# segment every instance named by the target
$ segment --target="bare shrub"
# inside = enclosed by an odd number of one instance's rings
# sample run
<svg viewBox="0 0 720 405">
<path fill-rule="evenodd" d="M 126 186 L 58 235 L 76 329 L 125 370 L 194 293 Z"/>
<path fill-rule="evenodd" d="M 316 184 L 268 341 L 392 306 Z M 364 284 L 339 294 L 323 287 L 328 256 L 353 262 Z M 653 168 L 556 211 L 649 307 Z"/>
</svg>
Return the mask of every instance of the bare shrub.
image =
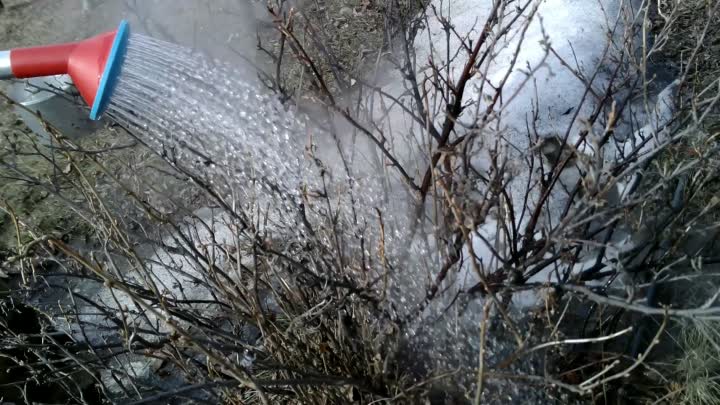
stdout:
<svg viewBox="0 0 720 405">
<path fill-rule="evenodd" d="M 300 87 L 314 89 L 313 102 L 299 101 L 299 109 L 310 112 L 305 161 L 313 174 L 297 199 L 278 186 L 253 199 L 232 191 L 228 198 L 210 178 L 164 151 L 145 147 L 142 132 L 116 127 L 110 144 L 75 143 L 56 132 L 49 148 L 28 135 L 4 139 L 3 176 L 43 189 L 64 203 L 91 229 L 86 244 L 37 229 L 6 204 L 4 208 L 17 230 L 17 245 L 4 264 L 4 272 L 20 278 L 9 299 L 28 302 L 47 314 L 47 325 L 30 333 L 6 332 L 3 347 L 25 347 L 33 359 L 8 356 L 19 367 L 26 367 L 42 383 L 58 380 L 77 402 L 90 402 L 83 390 L 95 385 L 104 397 L 145 403 L 175 398 L 233 403 L 416 403 L 426 401 L 489 402 L 507 400 L 507 395 L 534 401 L 584 399 L 613 403 L 618 396 L 640 400 L 668 398 L 682 392 L 688 401 L 702 401 L 716 386 L 692 387 L 661 353 L 678 354 L 678 321 L 705 324 L 718 320 L 715 274 L 716 220 L 717 147 L 710 119 L 717 113 L 718 79 L 689 87 L 696 60 L 705 57 L 703 45 L 720 2 L 711 4 L 696 44 L 671 82 L 656 84 L 647 67 L 666 47 L 682 5 L 627 4 L 614 10 L 592 5 L 606 16 L 607 42 L 591 67 L 572 62 L 573 47 L 557 42 L 544 30 L 541 1 L 511 2 L 491 1 L 482 19 L 457 21 L 432 4 L 411 19 L 405 11 L 415 6 L 392 0 L 380 14 L 395 30 L 373 57 L 375 76 L 358 74 L 369 68 L 336 63 L 303 36 L 323 29 L 305 18 L 298 33 L 295 13 L 281 2 L 268 4 L 282 47 L 266 47 L 281 73 L 289 62 L 305 71 Z M 282 75 L 260 74 L 263 81 L 291 104 L 293 96 Z M 541 81 L 555 75 L 575 84 L 564 99 Z M 47 169 L 39 175 L 14 157 L 27 155 Z M 642 40 L 652 14 L 660 24 L 651 41 Z M 68 386 L 72 372 L 90 376 L 87 386 Z M 61 360 L 46 360 L 44 350 L 61 350 Z M 341 78 L 356 87 L 330 85 Z M 22 344 L 31 336 L 41 343 Z M 663 387 L 678 381 L 669 394 Z"/>
</svg>

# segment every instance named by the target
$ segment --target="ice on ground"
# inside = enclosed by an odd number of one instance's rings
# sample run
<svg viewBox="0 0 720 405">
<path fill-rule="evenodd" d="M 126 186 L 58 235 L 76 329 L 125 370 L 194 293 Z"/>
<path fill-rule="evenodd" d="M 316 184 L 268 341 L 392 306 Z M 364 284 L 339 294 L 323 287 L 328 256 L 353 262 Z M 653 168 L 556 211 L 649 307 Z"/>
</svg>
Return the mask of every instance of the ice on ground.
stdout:
<svg viewBox="0 0 720 405">
<path fill-rule="evenodd" d="M 501 3 L 498 20 L 479 53 L 491 48 L 489 56 L 478 66 L 463 95 L 464 112 L 459 119 L 459 132 L 472 129 L 495 97 L 500 97 L 492 113 L 493 124 L 485 129 L 483 144 L 476 151 L 473 163 L 482 170 L 489 170 L 488 153 L 499 142 L 511 165 L 512 177 L 509 187 L 513 201 L 522 201 L 530 186 L 529 207 L 540 197 L 536 177 L 526 166 L 524 158 L 535 151 L 534 136 L 544 139 L 568 136 L 569 143 L 574 143 L 601 100 L 611 77 L 617 55 L 626 51 L 622 45 L 627 25 L 638 21 L 636 2 L 580 0 L 534 0 L 515 2 L 498 2 L 482 0 L 433 0 L 427 12 L 426 27 L 416 35 L 414 60 L 419 83 L 432 82 L 436 69 L 456 83 L 468 59 L 469 48 L 476 44 L 496 3 Z M 671 86 L 660 95 L 656 106 L 634 117 L 647 124 L 636 133 L 621 134 L 628 129 L 620 126 L 616 132 L 623 138 L 631 138 L 624 145 L 625 149 L 648 136 L 655 136 L 673 114 L 672 101 L 676 87 Z M 499 266 L 493 262 L 491 249 L 502 251 L 505 242 L 499 239 L 498 222 L 507 218 L 494 218 L 476 229 L 473 245 L 475 253 L 489 272 Z M 561 216 L 568 200 L 567 193 L 558 192 L 550 197 L 543 215 L 545 226 L 552 227 Z M 424 131 L 404 113 L 397 111 L 391 118 L 393 126 L 414 134 L 419 145 L 428 140 Z M 427 84 L 429 115 L 436 117 L 435 127 L 442 127 L 447 101 Z M 580 177 L 582 168 L 570 167 L 559 181 L 569 189 Z M 385 86 L 386 92 L 402 97 L 408 94 L 399 76 Z M 459 276 L 466 289 L 478 282 L 466 261 Z M 520 216 L 523 207 L 518 203 L 514 207 L 521 231 L 530 215 Z M 629 235 L 618 232 L 609 243 L 626 244 Z M 618 190 L 611 190 L 609 197 L 619 201 L 623 187 L 620 183 Z M 578 151 L 593 155 L 592 145 L 583 144 Z M 614 158 L 621 149 L 605 155 L 606 160 Z M 548 277 L 544 272 L 532 280 L 539 281 Z M 597 133 L 602 133 L 602 122 L 597 122 Z M 577 266 L 579 271 L 589 265 L 585 263 Z M 659 142 L 647 142 L 648 148 Z M 466 246 L 463 257 L 470 255 Z M 502 87 L 501 97 L 495 94 Z M 607 251 L 617 251 L 611 246 Z"/>
<path fill-rule="evenodd" d="M 216 209 L 202 208 L 194 213 L 191 218 L 181 224 L 181 233 L 172 233 L 165 237 L 160 247 L 154 243 L 145 244 L 142 267 L 137 263 L 131 265 L 124 260 L 107 260 L 107 268 L 116 278 L 149 291 L 156 291 L 172 309 L 192 310 L 201 313 L 203 317 L 211 317 L 218 312 L 218 307 L 210 302 L 214 300 L 212 291 L 220 290 L 230 282 L 240 282 L 239 266 L 228 266 L 228 254 L 234 251 L 237 243 L 237 233 L 228 217 Z M 163 308 L 152 301 L 146 301 L 154 310 L 148 311 L 134 302 L 143 294 L 133 296 L 117 288 L 98 288 L 90 282 L 82 282 L 76 289 L 75 293 L 81 293 L 114 313 L 98 313 L 93 306 L 77 299 L 80 306 L 77 324 L 85 324 L 85 334 L 91 342 L 98 343 L 117 334 L 116 328 L 119 322 L 125 324 L 139 336 L 145 335 L 151 341 L 157 338 L 154 333 L 171 333 L 170 328 L 165 322 L 169 315 Z M 84 341 L 83 333 L 75 326 L 66 326 L 69 333 Z M 214 269 L 221 269 L 231 280 L 222 279 Z M 240 263 L 246 266 L 251 265 L 246 258 L 240 258 Z M 149 335 L 142 331 L 155 331 Z M 208 258 L 210 262 L 202 261 Z"/>
<path fill-rule="evenodd" d="M 495 95 L 494 88 L 505 82 L 500 110 L 504 127 L 508 129 L 508 141 L 519 148 L 527 147 L 526 129 L 533 110 L 539 113 L 538 131 L 542 137 L 565 133 L 571 125 L 576 129 L 575 110 L 583 101 L 578 117 L 588 117 L 594 104 L 593 95 L 584 96 L 586 86 L 583 78 L 590 79 L 600 64 L 600 72 L 593 82 L 593 91 L 603 87 L 606 72 L 602 65 L 616 49 L 605 49 L 610 32 L 619 35 L 622 31 L 622 17 L 619 0 L 602 1 L 544 0 L 545 1 L 509 2 L 497 26 L 486 42 L 492 48 L 491 61 L 480 66 L 479 72 L 471 81 L 463 98 L 481 111 Z M 451 79 L 457 80 L 468 58 L 458 35 L 464 40 L 472 39 L 476 43 L 492 10 L 493 2 L 481 0 L 434 0 L 428 11 L 427 28 L 418 34 L 415 41 L 415 51 L 419 78 L 432 77 L 430 61 L 444 72 L 449 59 Z M 452 32 L 446 32 L 443 21 L 451 21 Z M 498 39 L 498 31 L 508 28 L 508 33 Z M 399 80 L 395 80 L 395 93 L 401 93 Z M 528 7 L 521 12 L 515 7 L 527 3 Z M 438 112 L 445 106 L 439 103 Z M 569 64 L 572 71 L 562 64 Z M 464 114 L 469 118 L 475 114 Z"/>
</svg>

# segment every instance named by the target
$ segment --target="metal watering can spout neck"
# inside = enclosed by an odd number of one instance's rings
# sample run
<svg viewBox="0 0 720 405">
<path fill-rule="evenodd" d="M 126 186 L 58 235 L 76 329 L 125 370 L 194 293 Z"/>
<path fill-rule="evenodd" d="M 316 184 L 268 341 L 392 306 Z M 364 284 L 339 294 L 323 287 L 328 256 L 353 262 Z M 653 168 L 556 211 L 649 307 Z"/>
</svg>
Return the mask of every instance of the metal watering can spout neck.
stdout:
<svg viewBox="0 0 720 405">
<path fill-rule="evenodd" d="M 7 51 L 0 51 L 0 79 L 26 78 L 64 74 L 69 74 L 84 100 L 92 108 L 90 117 L 97 120 L 107 105 L 108 99 L 118 75 L 123 60 L 129 34 L 128 22 L 123 21 L 117 30 L 104 33 L 88 39 L 76 42 L 53 45 L 14 49 Z"/>
<path fill-rule="evenodd" d="M 11 60 L 10 56 L 12 51 L 6 50 L 0 52 L 0 80 L 5 80 L 15 78 L 12 69 L 11 64 Z"/>
</svg>

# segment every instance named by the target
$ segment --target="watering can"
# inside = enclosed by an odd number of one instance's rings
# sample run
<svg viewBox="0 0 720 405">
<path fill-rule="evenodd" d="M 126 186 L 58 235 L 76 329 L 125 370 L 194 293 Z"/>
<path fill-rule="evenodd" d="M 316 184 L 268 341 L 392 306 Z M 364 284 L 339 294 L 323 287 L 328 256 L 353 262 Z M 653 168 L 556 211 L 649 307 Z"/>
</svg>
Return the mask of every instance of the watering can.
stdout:
<svg viewBox="0 0 720 405">
<path fill-rule="evenodd" d="M 15 103 L 14 109 L 16 114 L 32 132 L 38 135 L 40 143 L 49 145 L 53 143 L 53 138 L 46 124 L 50 124 L 64 136 L 74 139 L 79 139 L 91 134 L 104 127 L 102 121 L 92 120 L 88 117 L 87 110 L 79 105 L 76 91 L 73 86 L 71 78 L 67 75 L 52 76 L 32 78 L 14 83 L 7 90 L 7 94 Z"/>
<path fill-rule="evenodd" d="M 84 101 L 91 107 L 90 119 L 95 120 L 99 119 L 105 109 L 121 67 L 129 35 L 128 23 L 124 20 L 116 30 L 104 33 L 88 39 L 76 42 L 53 45 L 14 49 L 0 52 L 0 79 L 18 79 L 67 74 L 72 80 Z"/>
</svg>

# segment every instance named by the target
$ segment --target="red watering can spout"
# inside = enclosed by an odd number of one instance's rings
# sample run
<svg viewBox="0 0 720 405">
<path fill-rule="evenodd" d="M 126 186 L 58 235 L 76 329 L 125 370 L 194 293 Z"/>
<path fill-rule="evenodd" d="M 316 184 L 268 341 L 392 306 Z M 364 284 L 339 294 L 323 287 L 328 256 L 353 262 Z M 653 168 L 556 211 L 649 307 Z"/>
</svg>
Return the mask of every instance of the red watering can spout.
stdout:
<svg viewBox="0 0 720 405">
<path fill-rule="evenodd" d="M 14 78 L 26 78 L 64 74 L 69 74 L 81 95 L 88 105 L 93 105 L 100 82 L 116 33 L 112 31 L 80 42 L 28 48 L 15 49 L 10 51 L 10 64 Z"/>
<path fill-rule="evenodd" d="M 105 108 L 122 63 L 128 36 L 128 30 L 127 23 L 123 21 L 117 30 L 105 33 L 82 41 L 55 45 L 13 49 L 9 51 L 0 52 L 0 79 L 17 78 L 25 78 L 65 74 L 70 75 L 81 96 L 92 109 L 90 117 L 97 120 Z"/>
</svg>

